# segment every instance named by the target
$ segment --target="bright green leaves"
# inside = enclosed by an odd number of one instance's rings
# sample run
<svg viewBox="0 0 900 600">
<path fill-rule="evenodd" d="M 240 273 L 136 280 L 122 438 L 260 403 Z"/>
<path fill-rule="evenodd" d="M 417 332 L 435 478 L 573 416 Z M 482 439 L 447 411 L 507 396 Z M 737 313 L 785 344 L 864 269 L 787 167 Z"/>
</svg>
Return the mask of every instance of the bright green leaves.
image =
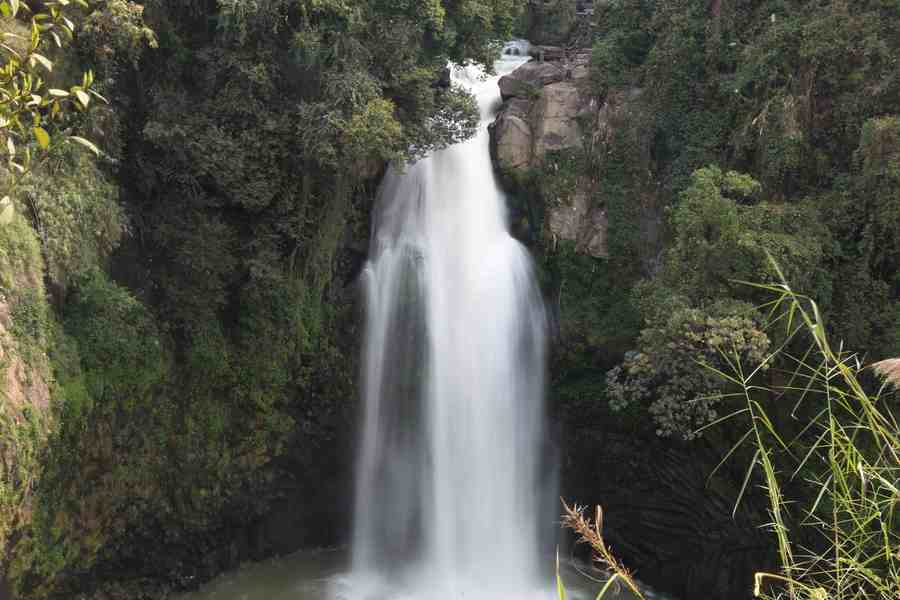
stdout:
<svg viewBox="0 0 900 600">
<path fill-rule="evenodd" d="M 374 158 L 389 159 L 393 158 L 392 149 L 396 148 L 404 130 L 394 116 L 394 103 L 381 97 L 366 104 L 362 109 L 351 117 L 344 130 L 344 137 L 348 155 L 355 160 L 364 160 L 368 158 Z"/>
<path fill-rule="evenodd" d="M 41 127 L 34 127 L 33 129 L 34 135 L 39 145 L 43 150 L 48 150 L 50 143 L 50 137 L 46 130 Z"/>
<path fill-rule="evenodd" d="M 75 24 L 64 12 L 74 4 L 69 0 L 57 0 L 44 3 L 43 12 L 31 14 L 27 24 L 21 18 L 29 9 L 26 4 L 11 0 L 3 0 L 0 4 L 0 12 L 4 17 L 0 22 L 0 55 L 4 61 L 0 70 L 0 148 L 4 148 L 7 176 L 5 190 L 13 190 L 21 179 L 32 167 L 32 162 L 37 153 L 46 153 L 51 147 L 50 124 L 62 125 L 73 111 L 82 113 L 90 104 L 92 95 L 102 100 L 101 96 L 91 89 L 94 82 L 93 72 L 83 73 L 80 84 L 66 90 L 49 86 L 46 80 L 54 72 L 54 63 L 45 53 L 45 46 L 62 48 L 64 40 L 73 39 Z M 97 153 L 93 144 L 78 142 Z M 88 7 L 85 1 L 78 1 L 77 6 Z"/>
<path fill-rule="evenodd" d="M 2 2 L 0 2 L 0 12 L 3 16 L 8 18 L 12 18 L 16 17 L 19 11 L 20 7 L 20 0 L 5 0 Z"/>
</svg>

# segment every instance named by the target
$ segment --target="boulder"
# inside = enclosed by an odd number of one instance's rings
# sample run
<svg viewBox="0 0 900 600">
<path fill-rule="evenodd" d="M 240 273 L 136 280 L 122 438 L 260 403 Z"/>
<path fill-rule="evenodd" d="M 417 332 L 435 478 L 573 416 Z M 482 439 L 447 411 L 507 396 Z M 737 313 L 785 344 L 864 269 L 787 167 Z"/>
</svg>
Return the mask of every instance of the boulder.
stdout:
<svg viewBox="0 0 900 600">
<path fill-rule="evenodd" d="M 591 53 L 587 51 L 580 51 L 573 56 L 569 61 L 568 70 L 569 77 L 574 80 L 582 80 L 587 79 L 590 75 L 590 69 Z"/>
<path fill-rule="evenodd" d="M 544 62 L 530 61 L 517 69 L 512 73 L 501 78 L 499 82 L 502 99 L 507 100 L 514 97 L 525 98 L 531 98 L 540 92 L 542 87 L 554 83 L 563 81 L 567 76 L 567 70 L 562 64 Z"/>
</svg>

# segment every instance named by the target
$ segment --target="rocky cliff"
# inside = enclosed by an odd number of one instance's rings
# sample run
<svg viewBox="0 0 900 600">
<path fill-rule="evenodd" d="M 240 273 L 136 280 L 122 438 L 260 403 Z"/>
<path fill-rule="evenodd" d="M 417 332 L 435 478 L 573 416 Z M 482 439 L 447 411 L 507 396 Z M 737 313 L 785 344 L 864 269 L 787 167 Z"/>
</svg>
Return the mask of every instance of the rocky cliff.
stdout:
<svg viewBox="0 0 900 600">
<path fill-rule="evenodd" d="M 545 169 L 559 170 L 557 161 L 564 152 L 584 153 L 592 143 L 591 137 L 602 114 L 592 90 L 589 67 L 590 50 L 567 51 L 561 47 L 536 46 L 531 49 L 534 59 L 499 81 L 504 104 L 492 127 L 492 155 L 499 170 L 507 180 L 522 181 Z M 606 208 L 597 198 L 595 183 L 587 174 L 578 174 L 572 186 L 545 200 L 547 233 L 555 241 L 573 241 L 579 250 L 595 257 L 608 257 L 606 238 L 608 223 Z"/>
<path fill-rule="evenodd" d="M 733 518 L 734 502 L 740 492 L 743 472 L 724 470 L 710 477 L 734 439 L 711 436 L 697 444 L 660 439 L 636 417 L 611 413 L 605 399 L 605 373 L 635 342 L 641 321 L 629 290 L 635 274 L 649 274 L 659 252 L 662 215 L 653 184 L 636 185 L 637 192 L 622 198 L 614 176 L 623 173 L 641 182 L 649 170 L 650 133 L 644 125 L 647 92 L 638 87 L 621 87 L 599 94 L 590 49 L 536 46 L 531 49 L 533 59 L 499 82 L 504 101 L 491 128 L 493 161 L 510 194 L 513 212 L 527 221 L 531 236 L 525 236 L 538 256 L 555 325 L 549 395 L 562 449 L 562 496 L 583 505 L 603 504 L 608 540 L 643 580 L 680 598 L 747 598 L 754 571 L 772 564 L 768 537 L 756 527 L 767 519 L 763 498 L 750 497 Z M 638 252 L 626 253 L 609 242 L 627 233 L 638 246 Z M 628 156 L 619 154 L 623 145 L 631 149 Z"/>
</svg>

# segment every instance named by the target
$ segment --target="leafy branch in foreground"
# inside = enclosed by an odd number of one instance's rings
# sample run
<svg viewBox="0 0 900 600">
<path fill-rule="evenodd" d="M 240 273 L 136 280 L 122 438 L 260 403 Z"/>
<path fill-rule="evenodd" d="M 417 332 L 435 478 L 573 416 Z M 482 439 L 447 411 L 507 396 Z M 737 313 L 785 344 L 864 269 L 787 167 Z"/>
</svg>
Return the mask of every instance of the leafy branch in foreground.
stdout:
<svg viewBox="0 0 900 600">
<path fill-rule="evenodd" d="M 586 543 L 592 548 L 594 560 L 602 567 L 612 573 L 598 595 L 596 600 L 601 600 L 615 584 L 622 583 L 640 600 L 645 600 L 645 596 L 641 592 L 631 573 L 613 553 L 603 537 L 603 512 L 600 506 L 596 506 L 596 515 L 593 522 L 584 516 L 584 508 L 576 505 L 570 506 L 563 501 L 564 511 L 562 525 L 578 534 L 580 543 Z M 559 565 L 557 559 L 557 586 L 560 600 L 565 600 L 565 590 L 559 572 Z"/>
<path fill-rule="evenodd" d="M 54 64 L 47 56 L 47 46 L 61 48 L 74 38 L 75 23 L 66 15 L 65 10 L 74 5 L 88 10 L 89 6 L 85 0 L 56 0 L 43 3 L 43 12 L 32 12 L 28 5 L 18 0 L 1 0 L 0 5 L 0 54 L 3 62 L 0 68 L 0 151 L 6 154 L 3 191 L 0 203 L 0 225 L 12 219 L 12 192 L 23 176 L 32 168 L 33 148 L 45 153 L 51 145 L 51 137 L 48 131 L 50 122 L 61 123 L 73 110 L 81 112 L 87 109 L 93 97 L 105 102 L 104 98 L 91 88 L 94 82 L 93 73 L 89 71 L 83 74 L 81 82 L 66 89 L 51 87 L 46 78 L 53 72 Z M 99 151 L 89 140 L 76 136 L 69 136 L 65 139 L 78 143 L 99 155 Z M 26 13 L 30 13 L 27 23 L 20 18 Z"/>
<path fill-rule="evenodd" d="M 900 525 L 896 511 L 900 502 L 900 427 L 897 420 L 897 400 L 892 386 L 897 386 L 900 360 L 894 359 L 872 365 L 872 371 L 888 380 L 875 390 L 866 385 L 861 357 L 831 345 L 820 309 L 812 299 L 794 292 L 773 260 L 774 267 L 782 283 L 775 285 L 752 285 L 775 295 L 767 305 L 770 327 L 784 327 L 784 342 L 762 364 L 788 367 L 768 385 L 758 385 L 753 376 L 760 367 L 748 372 L 736 358 L 729 359 L 731 371 L 717 373 L 738 387 L 752 425 L 740 443 L 750 442 L 754 454 L 745 479 L 744 490 L 758 468 L 762 470 L 764 488 L 768 494 L 772 521 L 781 560 L 781 573 L 756 573 L 754 595 L 766 599 L 815 600 L 895 600 L 900 597 Z M 766 400 L 793 401 L 792 420 L 799 425 L 799 433 L 786 441 L 766 411 Z M 789 509 L 802 510 L 802 518 L 792 518 Z M 793 352 L 797 348 L 808 348 L 800 355 Z"/>
</svg>

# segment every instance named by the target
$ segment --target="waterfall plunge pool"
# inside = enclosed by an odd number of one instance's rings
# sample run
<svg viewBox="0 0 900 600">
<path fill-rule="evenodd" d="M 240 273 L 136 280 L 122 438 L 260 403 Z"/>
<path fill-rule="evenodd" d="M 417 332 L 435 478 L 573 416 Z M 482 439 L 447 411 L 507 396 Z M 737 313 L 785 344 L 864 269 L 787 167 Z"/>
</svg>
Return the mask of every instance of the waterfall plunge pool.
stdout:
<svg viewBox="0 0 900 600">
<path fill-rule="evenodd" d="M 350 556 L 346 550 L 301 551 L 292 555 L 246 566 L 219 577 L 195 592 L 179 596 L 177 600 L 431 600 L 431 598 L 408 595 L 399 590 L 394 593 L 373 593 L 373 581 L 357 581 L 350 573 Z M 576 600 L 593 600 L 602 586 L 604 574 L 592 569 L 590 575 L 594 581 L 584 574 L 587 570 L 585 565 L 570 561 L 562 561 L 561 570 L 569 598 Z M 547 591 L 536 596 L 541 600 L 556 600 L 551 568 L 555 558 L 547 556 Z M 631 600 L 632 596 L 623 590 L 620 594 L 607 595 L 607 600 Z M 648 600 L 662 598 L 651 592 L 647 592 Z M 468 596 L 461 592 L 458 599 L 463 600 Z M 523 597 L 509 600 L 528 600 Z"/>
</svg>

